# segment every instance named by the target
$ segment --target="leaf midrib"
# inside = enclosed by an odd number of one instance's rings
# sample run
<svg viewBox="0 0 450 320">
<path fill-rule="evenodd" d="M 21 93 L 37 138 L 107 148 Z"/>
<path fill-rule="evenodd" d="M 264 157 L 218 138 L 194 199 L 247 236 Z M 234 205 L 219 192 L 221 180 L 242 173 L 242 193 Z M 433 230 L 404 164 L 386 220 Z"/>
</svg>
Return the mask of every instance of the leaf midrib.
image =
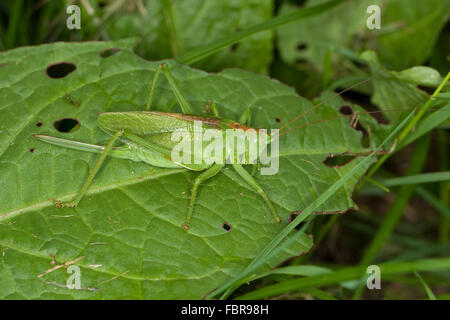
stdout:
<svg viewBox="0 0 450 320">
<path fill-rule="evenodd" d="M 123 275 L 123 272 L 117 273 L 105 269 L 99 268 L 93 268 L 86 264 L 81 263 L 77 262 L 77 266 L 85 268 L 89 270 L 113 276 L 119 276 L 122 278 L 138 281 L 161 281 L 161 278 L 149 278 L 141 277 L 128 273 Z M 24 254 L 38 258 L 47 260 L 52 262 L 53 257 L 41 254 L 37 252 L 33 251 L 7 243 L 0 240 L 0 246 L 3 246 L 5 248 L 11 249 Z M 220 270 L 215 270 L 207 274 L 205 274 L 200 277 L 171 278 L 165 278 L 164 281 L 175 281 L 184 280 L 201 279 L 205 277 L 208 277 Z"/>
</svg>

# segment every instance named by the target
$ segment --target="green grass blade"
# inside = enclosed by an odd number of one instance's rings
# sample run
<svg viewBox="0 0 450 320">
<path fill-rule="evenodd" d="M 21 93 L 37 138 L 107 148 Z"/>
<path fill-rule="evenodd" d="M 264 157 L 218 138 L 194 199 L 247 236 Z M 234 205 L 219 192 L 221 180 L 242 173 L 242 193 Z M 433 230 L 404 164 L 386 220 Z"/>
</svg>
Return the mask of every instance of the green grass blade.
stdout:
<svg viewBox="0 0 450 320">
<path fill-rule="evenodd" d="M 375 236 L 365 252 L 360 262 L 360 266 L 367 266 L 373 261 L 389 237 L 400 219 L 407 204 L 413 193 L 415 188 L 415 184 L 410 184 L 402 186 L 394 203 L 387 214 L 383 222 Z M 430 135 L 428 134 L 420 139 L 417 145 L 407 171 L 407 175 L 417 174 L 421 171 L 427 157 L 430 139 Z M 359 297 L 362 292 L 363 287 L 361 285 L 355 293 L 354 298 Z"/>
<path fill-rule="evenodd" d="M 385 182 L 383 181 L 377 182 L 379 181 L 374 180 L 371 178 L 364 178 L 362 179 L 372 184 L 378 188 L 386 192 L 390 192 L 390 191 L 387 187 L 387 186 L 383 184 Z"/>
<path fill-rule="evenodd" d="M 411 130 L 421 119 L 430 106 L 432 105 L 436 97 L 440 92 L 449 80 L 450 78 L 450 72 L 448 72 L 446 76 L 441 83 L 427 101 L 420 109 L 413 119 L 408 125 L 400 134 L 398 137 L 398 143 L 401 145 L 404 139 L 409 135 Z M 393 153 L 388 153 L 390 154 L 386 154 L 371 168 L 366 176 L 367 178 L 371 178 L 372 176 L 382 165 L 390 156 Z M 358 189 L 362 187 L 361 183 Z M 396 150 L 400 150 L 397 147 Z"/>
<path fill-rule="evenodd" d="M 9 49 L 21 44 L 18 40 L 18 29 L 20 29 L 20 23 L 26 23 L 26 21 L 20 22 L 23 14 L 23 0 L 18 0 L 13 2 L 10 6 L 8 27 L 6 28 L 4 44 Z"/>
<path fill-rule="evenodd" d="M 332 271 L 330 269 L 318 266 L 310 265 L 292 265 L 294 266 L 289 266 L 285 267 L 277 268 L 271 271 L 270 274 L 296 275 L 299 276 L 310 276 L 322 274 L 327 273 Z"/>
<path fill-rule="evenodd" d="M 362 266 L 344 268 L 335 272 L 289 280 L 265 287 L 245 294 L 235 299 L 241 300 L 260 299 L 267 298 L 305 288 L 316 287 L 321 287 L 347 281 L 354 280 L 360 278 L 361 274 L 366 272 L 366 267 Z M 450 269 L 450 258 L 437 258 L 435 259 L 426 259 L 408 262 L 391 262 L 379 264 L 382 276 L 410 273 L 416 271 L 438 271 Z"/>
<path fill-rule="evenodd" d="M 445 130 L 438 130 L 437 135 L 437 141 L 439 152 L 440 170 L 444 171 L 449 169 L 449 157 L 447 131 Z M 442 217 L 439 223 L 439 243 L 448 243 L 449 234 L 450 230 L 450 221 L 446 218 Z M 446 208 L 449 208 L 449 204 L 450 194 L 449 190 L 450 182 L 446 181 L 440 184 L 439 197 L 439 203 Z"/>
<path fill-rule="evenodd" d="M 446 171 L 444 172 L 440 172 L 426 173 L 415 175 L 410 175 L 402 177 L 390 178 L 379 181 L 382 185 L 389 187 L 399 186 L 403 185 L 412 184 L 418 184 L 436 182 L 446 181 L 450 180 L 450 171 Z"/>
<path fill-rule="evenodd" d="M 320 290 L 316 288 L 305 288 L 301 291 L 303 291 L 312 295 L 312 296 L 321 300 L 338 300 L 333 296 L 324 291 Z"/>
<path fill-rule="evenodd" d="M 442 216 L 442 217 L 448 221 L 450 221 L 450 209 L 442 203 L 430 192 L 422 187 L 417 187 L 416 189 L 416 193 L 429 202 Z"/>
<path fill-rule="evenodd" d="M 443 88 L 450 78 L 450 72 L 448 72 L 446 76 L 431 96 L 413 119 L 402 132 L 399 136 L 399 142 L 402 142 L 414 127 L 421 119 L 425 114 L 427 110 L 431 107 L 434 101 L 436 96 Z"/>
<path fill-rule="evenodd" d="M 409 144 L 413 142 L 426 133 L 442 124 L 444 122 L 450 117 L 450 104 L 447 104 L 434 112 L 419 122 L 414 131 L 411 132 L 397 147 L 398 150 Z"/>
<path fill-rule="evenodd" d="M 411 261 L 419 259 L 423 259 L 432 256 L 440 256 L 438 255 L 444 256 L 448 255 L 448 252 L 450 252 L 450 242 L 445 244 L 431 244 L 425 245 L 411 249 L 412 250 L 405 251 L 400 254 L 394 258 L 389 261 Z"/>
<path fill-rule="evenodd" d="M 422 284 L 427 294 L 429 299 L 432 300 L 436 300 L 436 297 L 429 286 L 428 285 L 420 275 L 417 271 L 414 271 L 414 273 L 420 281 Z"/>
<path fill-rule="evenodd" d="M 270 30 L 285 24 L 302 19 L 304 19 L 318 15 L 329 10 L 343 2 L 343 0 L 333 0 L 322 4 L 305 8 L 301 8 L 291 13 L 273 18 L 260 24 L 254 26 L 238 32 L 224 39 L 220 40 L 208 45 L 197 48 L 179 57 L 177 60 L 184 64 L 191 64 L 211 55 L 252 35 L 259 32 Z"/>
</svg>

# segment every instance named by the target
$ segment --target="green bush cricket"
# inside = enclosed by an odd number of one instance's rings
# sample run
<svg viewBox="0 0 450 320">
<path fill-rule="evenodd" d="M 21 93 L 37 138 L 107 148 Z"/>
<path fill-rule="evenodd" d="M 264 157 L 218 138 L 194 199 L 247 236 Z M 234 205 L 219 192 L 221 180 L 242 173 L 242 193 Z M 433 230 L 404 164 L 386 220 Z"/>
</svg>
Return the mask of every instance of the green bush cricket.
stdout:
<svg viewBox="0 0 450 320">
<path fill-rule="evenodd" d="M 175 130 L 183 130 L 192 133 L 196 121 L 200 121 L 204 127 L 221 131 L 229 130 L 254 131 L 259 130 L 247 126 L 250 120 L 251 113 L 249 108 L 245 109 L 238 122 L 228 119 L 221 118 L 215 103 L 210 106 L 213 117 L 203 117 L 192 115 L 192 108 L 179 90 L 167 64 L 161 64 L 155 74 L 150 90 L 146 111 L 122 112 L 110 112 L 100 113 L 98 117 L 98 126 L 112 137 L 105 147 L 44 135 L 33 135 L 39 140 L 52 144 L 72 149 L 100 153 L 100 157 L 90 171 L 88 176 L 78 193 L 71 202 L 65 203 L 54 200 L 56 207 L 76 207 L 82 199 L 107 156 L 145 162 L 156 167 L 169 168 L 185 168 L 195 171 L 203 171 L 195 180 L 192 189 L 189 203 L 183 225 L 184 229 L 189 229 L 199 185 L 204 181 L 216 175 L 226 165 L 222 163 L 211 163 L 211 161 L 198 163 L 174 161 L 171 156 L 172 145 L 171 136 Z M 182 109 L 183 113 L 173 113 L 150 111 L 156 86 L 161 72 L 166 76 L 171 89 Z M 231 164 L 233 168 L 265 201 L 276 222 L 281 221 L 269 197 L 260 185 L 247 170 L 243 168 L 241 164 L 256 163 L 246 155 L 243 162 Z M 114 143 L 119 139 L 126 144 L 121 147 L 113 147 Z"/>
<path fill-rule="evenodd" d="M 144 162 L 156 167 L 167 168 L 184 168 L 194 171 L 204 171 L 196 177 L 192 187 L 188 207 L 182 227 L 189 230 L 191 218 L 193 214 L 198 188 L 201 183 L 219 173 L 225 167 L 225 160 L 221 162 L 204 161 L 199 163 L 188 161 L 175 161 L 172 157 L 172 151 L 174 143 L 171 137 L 176 130 L 183 130 L 191 134 L 195 131 L 195 122 L 201 122 L 203 127 L 223 132 L 227 130 L 238 131 L 260 131 L 250 126 L 251 108 L 246 108 L 240 117 L 239 121 L 221 118 L 217 106 L 213 103 L 208 105 L 212 116 L 208 117 L 192 115 L 192 108 L 178 88 L 167 64 L 161 64 L 157 69 L 150 88 L 146 111 L 110 112 L 99 113 L 97 120 L 98 126 L 111 137 L 106 146 L 102 146 L 40 134 L 33 135 L 37 139 L 55 145 L 71 149 L 99 153 L 100 157 L 90 171 L 87 178 L 79 191 L 72 201 L 65 203 L 52 199 L 57 207 L 76 207 L 82 199 L 107 156 L 118 158 Z M 237 163 L 230 163 L 232 167 L 240 177 L 263 198 L 276 222 L 281 222 L 279 215 L 267 194 L 253 176 L 260 164 L 248 155 L 248 150 L 245 151 L 244 161 Z M 161 72 L 163 72 L 183 112 L 178 113 L 151 111 L 154 94 Z M 302 116 L 316 108 L 326 101 L 369 80 L 367 79 L 357 83 L 314 106 L 285 124 L 281 129 L 282 130 Z M 254 171 L 250 174 L 241 164 L 254 164 Z M 303 125 L 278 134 L 275 138 L 303 127 Z M 112 147 L 117 140 L 124 142 L 125 146 L 117 147 Z M 351 123 L 357 122 L 357 113 L 351 116 Z M 263 132 L 270 144 L 272 138 Z M 347 114 L 336 118 L 349 117 Z M 227 157 L 226 150 L 222 156 Z M 204 149 L 199 152 L 203 155 Z"/>
</svg>

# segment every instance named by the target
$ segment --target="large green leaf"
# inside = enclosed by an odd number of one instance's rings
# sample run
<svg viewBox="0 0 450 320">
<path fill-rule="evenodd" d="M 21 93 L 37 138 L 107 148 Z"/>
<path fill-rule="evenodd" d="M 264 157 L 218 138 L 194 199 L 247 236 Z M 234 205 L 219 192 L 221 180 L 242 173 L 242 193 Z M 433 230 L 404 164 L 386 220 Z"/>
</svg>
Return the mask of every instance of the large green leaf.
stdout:
<svg viewBox="0 0 450 320">
<path fill-rule="evenodd" d="M 344 166 L 331 168 L 322 162 L 331 154 L 350 153 L 364 154 L 369 151 L 361 145 L 361 133 L 354 130 L 345 118 L 323 122 L 283 135 L 280 140 L 280 170 L 275 176 L 255 176 L 269 194 L 282 218 L 282 224 L 276 224 L 263 200 L 242 181 L 232 170 L 228 169 L 201 185 L 190 230 L 181 229 L 193 180 L 197 174 L 181 169 L 162 169 L 126 160 L 108 159 L 85 197 L 77 208 L 56 208 L 50 198 L 67 200 L 75 195 L 98 155 L 53 146 L 33 139 L 32 134 L 47 134 L 91 143 L 104 144 L 109 137 L 96 126 L 97 112 L 141 110 L 146 103 L 150 84 L 159 63 L 143 60 L 132 51 L 135 39 L 111 42 L 61 43 L 16 49 L 0 54 L 0 250 L 0 298 L 199 298 L 242 270 L 289 221 L 290 213 L 303 208 L 343 175 L 356 165 L 357 159 Z M 218 104 L 222 116 L 235 119 L 246 106 L 253 107 L 252 126 L 275 129 L 313 106 L 309 101 L 297 95 L 293 89 L 267 77 L 236 69 L 210 74 L 168 61 L 178 85 L 199 115 L 203 114 L 205 104 L 210 100 Z M 320 212 L 339 212 L 355 206 L 350 196 L 354 186 L 365 170 L 361 170 L 320 208 Z M 342 100 L 331 100 L 298 120 L 293 126 L 338 116 Z M 83 291 L 64 288 L 68 275 L 63 268 L 44 273 L 57 265 L 72 262 L 81 267 Z M 155 103 L 158 110 L 181 112 L 164 78 L 157 92 Z M 265 266 L 266 270 L 293 256 L 304 252 L 312 246 L 310 238 L 306 236 Z M 77 68 L 63 78 L 51 78 L 46 73 L 47 67 L 60 62 L 73 63 Z M 78 130 L 63 134 L 55 129 L 54 122 L 63 118 L 77 119 L 81 124 Z M 106 58 L 104 50 L 113 47 L 119 50 Z M 225 222 L 232 226 L 230 233 L 223 229 Z"/>
<path fill-rule="evenodd" d="M 113 15 L 107 23 L 108 36 L 112 39 L 118 39 L 143 34 L 142 42 L 137 46 L 136 51 L 147 59 L 156 60 L 179 56 L 201 45 L 205 45 L 224 38 L 234 32 L 257 24 L 267 20 L 272 16 L 272 0 L 251 0 L 243 1 L 239 0 L 221 1 L 195 0 L 191 1 L 149 0 L 145 2 L 146 12 L 120 13 Z M 239 67 L 254 71 L 266 73 L 272 58 L 272 30 L 256 34 L 242 42 L 219 52 L 211 57 L 193 65 L 204 70 L 215 71 L 220 70 L 226 67 Z"/>
</svg>

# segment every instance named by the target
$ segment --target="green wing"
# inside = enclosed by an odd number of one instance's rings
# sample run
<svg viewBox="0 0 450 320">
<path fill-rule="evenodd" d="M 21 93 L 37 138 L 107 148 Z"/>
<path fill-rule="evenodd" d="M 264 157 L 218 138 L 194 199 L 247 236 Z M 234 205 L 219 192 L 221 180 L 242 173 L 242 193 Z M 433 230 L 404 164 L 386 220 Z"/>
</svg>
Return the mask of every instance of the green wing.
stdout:
<svg viewBox="0 0 450 320">
<path fill-rule="evenodd" d="M 170 151 L 180 142 L 171 140 L 174 132 L 179 130 L 190 133 L 192 144 L 196 140 L 196 136 L 193 134 L 195 121 L 201 121 L 202 130 L 211 129 L 220 129 L 221 119 L 187 115 L 175 113 L 135 111 L 129 112 L 114 112 L 100 113 L 98 117 L 98 124 L 101 129 L 111 135 L 120 130 L 124 130 L 137 136 L 150 143 L 155 144 L 168 150 L 169 154 L 164 155 L 166 161 L 176 161 L 170 158 Z M 175 162 L 181 166 L 186 167 L 192 170 L 202 170 L 207 169 L 211 165 L 204 162 L 201 164 L 194 164 L 193 160 L 194 154 L 189 154 L 190 161 L 185 162 Z M 140 149 L 138 144 L 125 138 L 120 139 L 136 150 Z M 203 143 L 203 148 L 208 144 Z"/>
<path fill-rule="evenodd" d="M 176 113 L 157 112 L 153 111 L 148 112 L 142 111 L 132 111 L 130 112 L 112 112 L 100 113 L 98 117 L 98 124 L 100 128 L 110 134 L 113 134 L 120 130 L 127 130 L 127 131 L 142 137 L 154 134 L 172 132 L 179 129 L 185 129 L 189 130 L 194 128 L 194 121 L 201 121 L 204 128 L 211 128 L 220 129 L 220 125 L 221 119 L 187 115 Z"/>
</svg>

